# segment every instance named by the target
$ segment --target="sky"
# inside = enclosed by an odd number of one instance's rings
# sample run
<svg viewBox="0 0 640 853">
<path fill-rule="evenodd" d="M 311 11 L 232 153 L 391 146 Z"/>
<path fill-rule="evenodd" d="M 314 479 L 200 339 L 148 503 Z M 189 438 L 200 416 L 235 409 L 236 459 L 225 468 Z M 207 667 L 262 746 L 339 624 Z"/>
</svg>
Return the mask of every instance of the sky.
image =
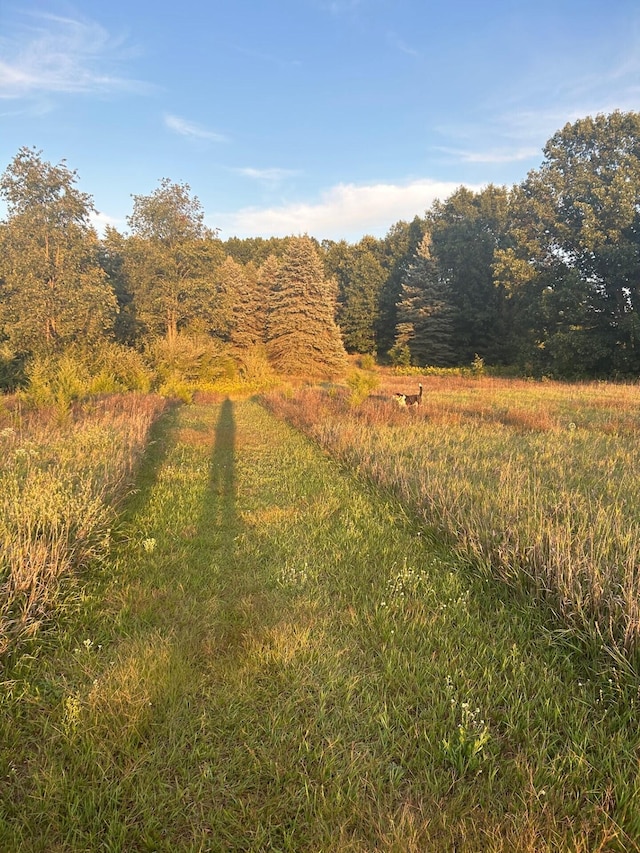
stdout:
<svg viewBox="0 0 640 853">
<path fill-rule="evenodd" d="M 599 113 L 640 110 L 640 3 L 636 0 L 273 0 L 110 0 L 106 3 L 32 0 L 0 0 L 0 173 L 23 146 L 34 147 L 52 165 L 63 161 L 78 174 L 78 188 L 94 197 L 98 232 L 109 223 L 125 234 L 134 196 L 154 193 L 163 178 L 188 186 L 204 209 L 206 225 L 219 229 L 220 239 L 308 234 L 319 239 L 357 241 L 366 234 L 382 238 L 396 222 L 424 215 L 436 198 L 443 201 L 463 184 L 476 191 L 490 183 L 511 186 L 542 164 L 545 143 L 568 122 Z"/>
</svg>

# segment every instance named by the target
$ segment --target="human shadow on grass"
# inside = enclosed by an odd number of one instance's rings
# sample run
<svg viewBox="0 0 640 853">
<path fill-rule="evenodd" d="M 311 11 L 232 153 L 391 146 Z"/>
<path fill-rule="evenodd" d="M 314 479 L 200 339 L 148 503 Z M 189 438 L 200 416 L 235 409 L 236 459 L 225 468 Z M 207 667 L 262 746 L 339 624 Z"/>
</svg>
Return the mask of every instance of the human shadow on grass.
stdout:
<svg viewBox="0 0 640 853">
<path fill-rule="evenodd" d="M 237 512 L 237 493 L 235 448 L 236 442 L 236 427 L 232 401 L 228 398 L 222 403 L 215 431 L 214 446 L 210 466 L 209 486 L 208 493 L 213 504 L 213 512 L 208 508 L 206 515 L 208 524 L 214 523 L 221 549 L 226 551 L 230 559 L 233 552 L 234 540 L 238 532 L 240 524 Z"/>
<path fill-rule="evenodd" d="M 180 406 L 176 403 L 170 403 L 151 426 L 146 447 L 136 467 L 134 476 L 137 488 L 133 489 L 120 504 L 120 523 L 126 526 L 147 501 L 152 489 L 157 482 L 159 474 L 170 450 L 170 442 L 169 437 L 176 428 L 180 414 Z"/>
</svg>

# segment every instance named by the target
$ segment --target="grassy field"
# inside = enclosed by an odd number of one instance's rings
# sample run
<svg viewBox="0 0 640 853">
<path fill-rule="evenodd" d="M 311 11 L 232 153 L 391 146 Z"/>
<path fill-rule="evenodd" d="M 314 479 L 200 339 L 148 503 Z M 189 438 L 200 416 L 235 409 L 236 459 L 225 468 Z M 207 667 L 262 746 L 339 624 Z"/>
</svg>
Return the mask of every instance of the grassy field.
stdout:
<svg viewBox="0 0 640 853">
<path fill-rule="evenodd" d="M 473 572 L 410 508 L 327 456 L 252 400 L 174 408 L 160 422 L 109 558 L 86 579 L 84 602 L 71 618 L 22 645 L 5 659 L 0 712 L 0 850 L 39 851 L 368 851 L 631 851 L 640 849 L 640 781 L 638 777 L 637 682 L 614 666 L 602 672 L 552 630 L 535 601 L 520 599 L 494 577 Z"/>
<path fill-rule="evenodd" d="M 269 406 L 312 436 L 330 452 L 394 492 L 432 527 L 454 544 L 459 554 L 478 568 L 548 602 L 565 626 L 594 645 L 604 645 L 616 659 L 638 657 L 640 642 L 640 496 L 640 387 L 608 384 L 569 385 L 477 379 L 423 377 L 424 399 L 419 409 L 403 409 L 392 402 L 392 390 L 416 392 L 420 377 L 387 377 L 379 389 L 360 405 L 353 405 L 353 395 L 341 388 L 306 388 L 295 394 L 270 394 Z"/>
<path fill-rule="evenodd" d="M 108 554 L 110 529 L 116 515 L 116 505 L 128 489 L 138 462 L 147 445 L 150 427 L 165 407 L 166 401 L 154 395 L 116 395 L 65 411 L 61 421 L 60 411 L 22 412 L 17 401 L 0 409 L 0 655 L 18 638 L 33 634 L 48 614 L 63 607 L 63 599 L 73 597 L 74 571 L 91 561 Z"/>
</svg>

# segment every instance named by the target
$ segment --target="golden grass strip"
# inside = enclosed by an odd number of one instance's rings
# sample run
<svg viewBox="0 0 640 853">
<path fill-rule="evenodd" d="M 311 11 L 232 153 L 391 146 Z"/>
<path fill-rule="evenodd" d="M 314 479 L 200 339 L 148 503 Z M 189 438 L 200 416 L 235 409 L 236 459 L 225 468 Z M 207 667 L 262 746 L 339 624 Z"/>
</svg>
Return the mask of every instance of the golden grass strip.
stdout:
<svg viewBox="0 0 640 853">
<path fill-rule="evenodd" d="M 0 433 L 0 654 L 17 635 L 32 634 L 55 603 L 61 578 L 106 552 L 117 499 L 121 497 L 148 439 L 150 427 L 165 406 L 165 401 L 156 396 L 131 394 L 117 396 L 77 409 L 62 426 L 46 419 L 14 420 L 15 426 L 4 426 Z"/>
</svg>

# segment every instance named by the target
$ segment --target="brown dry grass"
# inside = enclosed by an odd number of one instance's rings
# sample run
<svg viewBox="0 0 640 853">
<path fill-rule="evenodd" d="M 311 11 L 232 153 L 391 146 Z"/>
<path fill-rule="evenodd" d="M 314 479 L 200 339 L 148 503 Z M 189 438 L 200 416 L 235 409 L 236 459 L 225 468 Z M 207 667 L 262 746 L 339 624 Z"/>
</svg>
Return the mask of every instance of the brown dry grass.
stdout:
<svg viewBox="0 0 640 853">
<path fill-rule="evenodd" d="M 640 465 L 637 440 L 640 423 L 640 388 L 600 383 L 577 385 L 455 377 L 399 377 L 383 373 L 378 391 L 358 407 L 350 406 L 346 388 L 303 388 L 295 396 L 270 394 L 267 405 L 357 469 L 398 493 L 431 525 L 449 537 L 466 557 L 510 583 L 532 589 L 552 605 L 570 626 L 604 639 L 614 649 L 630 651 L 640 646 L 640 486 L 635 473 Z M 399 406 L 392 397 L 395 392 L 416 393 L 420 381 L 424 388 L 423 404 L 415 409 Z"/>
<path fill-rule="evenodd" d="M 3 408 L 4 425 L 0 429 L 0 616 L 0 653 L 17 637 L 33 634 L 57 602 L 62 578 L 71 575 L 82 566 L 106 553 L 117 502 L 126 493 L 134 470 L 147 442 L 151 425 L 167 405 L 161 398 L 149 395 L 129 394 L 113 396 L 75 407 L 61 424 L 54 412 L 22 411 L 17 401 L 9 401 Z"/>
</svg>

